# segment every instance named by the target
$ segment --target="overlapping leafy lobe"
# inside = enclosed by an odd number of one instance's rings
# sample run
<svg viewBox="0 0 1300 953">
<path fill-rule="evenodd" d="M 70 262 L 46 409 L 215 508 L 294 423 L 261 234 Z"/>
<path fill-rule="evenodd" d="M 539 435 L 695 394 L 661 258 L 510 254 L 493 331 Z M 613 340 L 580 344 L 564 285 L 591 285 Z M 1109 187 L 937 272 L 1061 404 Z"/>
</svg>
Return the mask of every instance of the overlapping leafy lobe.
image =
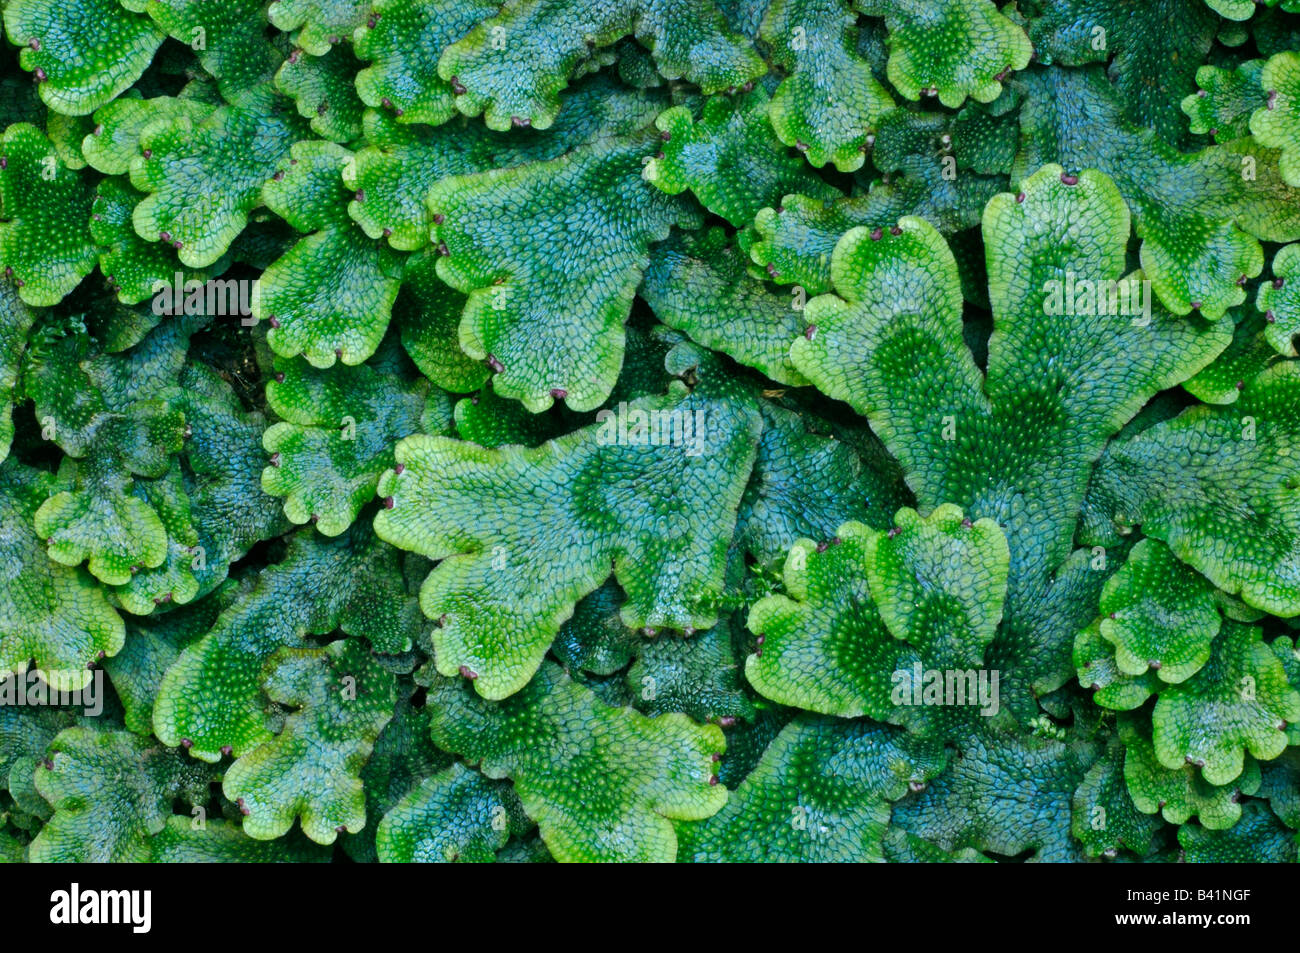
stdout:
<svg viewBox="0 0 1300 953">
<path fill-rule="evenodd" d="M 426 779 L 380 820 L 377 842 L 379 860 L 391 863 L 433 862 L 492 862 L 509 839 L 512 826 L 508 804 L 511 798 L 508 785 L 489 779 L 457 762 L 443 772 Z"/>
<path fill-rule="evenodd" d="M 1134 213 L 1137 233 L 1142 240 L 1141 264 L 1163 306 L 1180 315 L 1196 310 L 1213 320 L 1246 299 L 1240 278 L 1258 276 L 1264 260 L 1257 240 L 1291 241 L 1300 236 L 1300 205 L 1278 171 L 1276 154 L 1253 139 L 1243 139 L 1190 154 L 1179 153 L 1150 131 L 1135 129 L 1122 115 L 1112 89 L 1098 68 L 1049 69 L 1019 79 L 1025 97 L 1020 116 L 1022 139 L 1016 169 L 1022 174 L 1054 161 L 1073 171 L 1094 168 L 1112 177 Z"/>
<path fill-rule="evenodd" d="M 581 82 L 565 93 L 556 123 L 545 131 L 522 129 L 507 135 L 470 122 L 446 123 L 437 127 L 401 123 L 401 118 L 381 109 L 368 110 L 362 120 L 367 144 L 344 170 L 345 183 L 359 194 L 348 211 L 372 238 L 386 237 L 394 249 L 413 251 L 428 246 L 434 219 L 424 200 L 429 189 L 441 178 L 515 166 L 559 157 L 576 146 L 607 137 L 631 134 L 647 126 L 665 104 L 665 97 L 658 93 L 627 89 L 600 73 Z"/>
<path fill-rule="evenodd" d="M 922 791 L 895 804 L 893 823 L 950 851 L 964 847 L 1009 856 L 1031 851 L 1033 859 L 1045 863 L 1077 860 L 1078 847 L 1070 837 L 1072 796 L 1099 754 L 1092 745 L 1080 742 L 1073 744 L 1029 734 L 1002 734 L 983 726 L 973 726 L 959 742 L 957 752 L 950 757 L 948 770 L 931 781 Z"/>
<path fill-rule="evenodd" d="M 1129 849 L 1140 857 L 1148 853 L 1159 822 L 1132 799 L 1125 785 L 1125 749 L 1113 738 L 1104 755 L 1090 768 L 1074 794 L 1072 802 L 1071 833 L 1083 845 L 1087 855 L 1115 857 L 1121 849 Z"/>
<path fill-rule="evenodd" d="M 360 521 L 339 537 L 327 541 L 308 529 L 291 537 L 285 560 L 262 570 L 253 589 L 221 614 L 205 637 L 186 647 L 165 675 L 154 706 L 154 734 L 172 746 L 186 742 L 191 756 L 215 763 L 226 750 L 239 757 L 274 738 L 273 721 L 261 689 L 262 669 L 278 649 L 308 649 L 307 634 L 324 635 L 336 629 L 365 638 L 382 651 L 397 652 L 410 648 L 419 612 L 406 594 L 397 553 L 375 540 L 367 524 Z"/>
<path fill-rule="evenodd" d="M 706 628 L 715 623 L 727 549 L 744 485 L 755 456 L 761 421 L 746 387 L 728 381 L 722 368 L 695 348 L 683 345 L 669 353 L 669 370 L 699 376 L 694 389 L 675 381 L 666 396 L 630 403 L 602 414 L 601 422 L 530 450 L 516 445 L 491 450 L 439 436 L 407 438 L 396 446 L 397 469 L 382 476 L 377 493 L 389 500 L 374 522 L 380 538 L 440 562 L 421 588 L 421 607 L 439 623 L 432 634 L 438 671 L 444 675 L 469 674 L 484 697 L 502 699 L 524 686 L 577 601 L 613 575 L 629 594 L 622 616 L 631 627 Z"/>
<path fill-rule="evenodd" d="M 1231 343 L 1214 361 L 1182 384 L 1186 391 L 1204 402 L 1212 404 L 1230 404 L 1238 401 L 1246 380 L 1251 380 L 1270 364 L 1276 362 L 1278 355 L 1265 337 L 1268 322 L 1262 314 L 1245 309 L 1238 309 L 1238 319 Z"/>
<path fill-rule="evenodd" d="M 367 19 L 369 4 L 366 0 L 274 0 L 266 12 L 272 25 L 287 32 L 293 31 L 296 45 L 314 56 L 322 56 L 353 33 Z"/>
<path fill-rule="evenodd" d="M 594 410 L 609 396 L 622 361 L 623 327 L 648 260 L 648 245 L 667 237 L 669 228 L 689 214 L 683 204 L 656 191 L 640 179 L 640 158 L 647 153 L 652 138 L 643 133 L 595 142 L 552 161 L 441 179 L 429 192 L 425 201 L 434 218 L 433 241 L 445 255 L 437 263 L 437 273 L 444 282 L 469 295 L 460 323 L 460 346 L 467 354 L 492 366 L 496 393 L 518 399 L 531 411 L 542 411 L 561 398 L 572 410 Z"/>
<path fill-rule="evenodd" d="M 167 554 L 167 530 L 159 510 L 147 499 L 149 490 L 139 478 L 161 478 L 171 469 L 171 455 L 183 449 L 186 427 L 177 377 L 185 359 L 189 337 L 201 322 L 185 318 L 154 331 L 122 357 L 102 353 L 81 325 L 55 330 L 49 345 L 29 354 L 25 388 L 33 399 L 45 435 L 67 453 L 59 467 L 53 492 L 34 516 L 35 529 L 47 541 L 50 557 L 72 567 L 86 560 L 92 573 L 103 581 L 118 585 L 130 582 L 133 572 L 161 565 Z"/>
<path fill-rule="evenodd" d="M 911 509 L 899 510 L 894 530 L 876 532 L 856 522 L 843 525 L 828 546 L 800 539 L 789 552 L 784 571 L 785 594 L 768 596 L 752 605 L 747 625 L 759 639 L 759 648 L 746 662 L 746 677 L 761 694 L 777 702 L 841 717 L 868 716 L 923 732 L 935 731 L 944 715 L 928 704 L 912 707 L 926 698 L 924 683 L 917 683 L 917 672 L 978 668 L 1001 615 L 1008 561 L 1007 542 L 991 519 L 970 523 L 956 506 L 943 505 L 924 519 Z M 960 704 L 980 704 L 963 686 Z M 985 715 L 997 714 L 994 701 Z"/>
<path fill-rule="evenodd" d="M 1280 755 L 1287 745 L 1286 724 L 1300 721 L 1300 692 L 1289 684 L 1285 670 L 1263 641 L 1260 628 L 1225 619 L 1205 666 L 1188 680 L 1162 690 L 1152 715 L 1153 742 L 1157 758 L 1163 766 L 1176 769 L 1188 761 L 1201 768 L 1202 776 L 1211 784 L 1227 784 L 1242 775 L 1245 752 L 1264 762 Z"/>
<path fill-rule="evenodd" d="M 676 196 L 689 188 L 708 210 L 727 219 L 733 226 L 745 226 L 761 208 L 776 205 L 786 194 L 797 193 L 827 199 L 838 193 L 818 178 L 777 139 L 769 115 L 770 98 L 764 86 L 738 97 L 713 97 L 705 101 L 701 115 L 696 119 L 687 106 L 675 106 L 659 115 L 655 123 L 660 132 L 659 152 L 645 164 L 644 178 L 665 193 Z"/>
<path fill-rule="evenodd" d="M 38 128 L 26 123 L 17 123 L 5 130 L 0 140 L 0 272 L 15 285 L 22 300 L 32 306 L 50 306 L 58 303 L 94 268 L 96 255 L 87 227 L 93 194 L 85 178 L 72 170 L 57 155 L 52 144 Z"/>
<path fill-rule="evenodd" d="M 102 665 L 124 709 L 123 723 L 130 731 L 146 736 L 152 733 L 154 701 L 164 675 L 185 647 L 205 635 L 220 614 L 239 595 L 240 587 L 233 579 L 226 582 L 212 598 L 202 599 L 168 613 L 140 618 L 128 618 L 127 637 L 121 651 L 103 661 Z"/>
<path fill-rule="evenodd" d="M 1273 280 L 1261 284 L 1256 301 L 1257 309 L 1265 314 L 1266 325 L 1263 330 L 1263 337 L 1278 354 L 1290 357 L 1297 356 L 1296 342 L 1300 335 L 1300 242 L 1279 249 L 1272 262 Z"/>
<path fill-rule="evenodd" d="M 673 861 L 679 844 L 671 820 L 698 820 L 715 814 L 727 800 L 726 789 L 716 785 L 712 758 L 724 748 L 722 732 L 715 726 L 699 726 L 679 712 L 651 719 L 629 709 L 609 707 L 550 663 L 546 664 L 523 690 L 500 704 L 484 701 L 463 684 L 433 676 L 427 701 L 434 713 L 432 731 L 437 744 L 479 763 L 480 770 L 489 778 L 509 777 L 529 817 L 536 821 L 546 845 L 558 860 Z"/>
<path fill-rule="evenodd" d="M 1007 588 L 1009 552 L 1002 530 L 989 518 L 972 522 L 954 505 L 938 506 L 925 518 L 907 507 L 898 512 L 892 530 L 867 537 L 863 553 L 867 580 L 882 621 L 894 636 L 916 646 L 936 668 L 968 668 L 980 660 L 1000 621 Z"/>
<path fill-rule="evenodd" d="M 1260 80 L 1266 96 L 1266 104 L 1253 112 L 1250 121 L 1250 130 L 1262 145 L 1282 150 L 1278 162 L 1282 179 L 1291 186 L 1300 187 L 1300 52 L 1283 52 L 1271 57 L 1264 66 Z"/>
<path fill-rule="evenodd" d="M 1177 557 L 1197 569 L 1219 588 L 1240 598 L 1250 606 L 1285 616 L 1300 613 L 1300 497 L 1291 460 L 1299 453 L 1300 367 L 1291 361 L 1270 367 L 1245 384 L 1238 402 L 1222 407 L 1199 405 L 1110 446 L 1097 467 L 1084 522 L 1094 540 L 1139 524 L 1145 534 L 1165 542 Z"/>
<path fill-rule="evenodd" d="M 359 638 L 346 638 L 322 648 L 284 646 L 270 656 L 263 667 L 263 686 L 271 701 L 295 709 L 286 716 L 280 732 L 240 756 L 225 773 L 223 791 L 242 808 L 244 833 L 265 841 L 284 835 L 299 817 L 306 837 L 320 844 L 331 844 L 341 832 L 355 833 L 366 824 L 365 799 L 359 775 L 382 728 L 392 716 L 396 697 L 395 678 L 372 657 Z"/>
<path fill-rule="evenodd" d="M 743 253 L 720 228 L 685 237 L 675 235 L 654 247 L 639 292 L 661 322 L 687 334 L 700 345 L 724 352 L 739 362 L 757 368 L 773 380 L 790 385 L 805 384 L 805 378 L 794 369 L 789 360 L 789 343 L 803 331 L 796 298 L 775 293 L 748 273 Z"/>
<path fill-rule="evenodd" d="M 886 175 L 855 196 L 823 199 L 791 194 L 754 215 L 753 227 L 740 236 L 750 255 L 778 283 L 799 285 L 809 297 L 833 291 L 830 270 L 833 250 L 840 237 L 855 226 L 890 228 L 905 214 L 924 218 L 946 235 L 979 225 L 986 202 L 1009 185 L 1006 176 L 1016 149 L 1016 126 L 1007 117 L 995 118 L 970 105 L 955 115 L 900 108 L 884 115 L 874 136 L 872 163 Z"/>
<path fill-rule="evenodd" d="M 233 101 L 269 80 L 284 57 L 267 35 L 267 9 L 265 0 L 121 0 L 124 6 L 147 13 L 169 36 L 192 49 L 203 68 L 215 79 L 222 95 Z"/>
<path fill-rule="evenodd" d="M 1261 78 L 1264 60 L 1249 60 L 1230 70 L 1211 65 L 1200 66 L 1196 72 L 1197 90 L 1184 98 L 1180 106 L 1190 119 L 1190 131 L 1199 134 L 1209 134 L 1217 141 L 1224 142 L 1234 140 L 1250 133 L 1249 125 L 1252 113 L 1265 101 Z"/>
<path fill-rule="evenodd" d="M 420 431 L 427 401 L 438 402 L 423 380 L 415 379 L 394 337 L 366 364 L 325 372 L 292 360 L 276 359 L 277 378 L 267 383 L 268 404 L 284 420 L 269 427 L 262 442 L 272 460 L 262 472 L 262 490 L 285 500 L 285 514 L 295 523 L 313 522 L 321 533 L 333 537 L 344 531 L 373 497 L 380 475 L 393 464 L 393 445 L 400 439 Z M 441 402 L 444 420 L 450 415 L 444 398 Z"/>
<path fill-rule="evenodd" d="M 343 147 L 318 141 L 297 142 L 261 191 L 265 203 L 298 230 L 310 233 L 264 271 L 252 297 L 252 316 L 269 322 L 268 343 L 282 357 L 302 355 L 315 367 L 329 367 L 337 361 L 356 366 L 374 353 L 384 335 L 401 279 L 401 258 L 386 245 L 366 237 L 348 215 L 342 170 L 352 157 Z"/>
<path fill-rule="evenodd" d="M 1140 716 L 1120 718 L 1119 737 L 1124 747 L 1123 776 L 1134 805 L 1146 815 L 1160 814 L 1169 823 L 1184 824 L 1194 815 L 1202 826 L 1211 829 L 1224 829 L 1237 823 L 1241 815 L 1240 797 L 1257 793 L 1260 785 L 1260 770 L 1254 758 L 1247 759 L 1239 776 L 1222 785 L 1211 784 L 1196 765 L 1185 763 L 1171 768 L 1160 761 L 1153 746 L 1150 732 Z"/>
<path fill-rule="evenodd" d="M 1124 103 L 1126 116 L 1135 124 L 1153 129 L 1166 141 L 1180 145 L 1185 137 L 1182 117 L 1169 106 L 1190 94 L 1199 78 L 1198 65 L 1204 62 L 1220 22 L 1204 5 L 1171 0 L 1048 0 L 1027 4 L 1030 13 L 1042 7 L 1042 15 L 1032 19 L 1027 30 L 1041 62 L 1076 66 L 1093 62 L 1109 63 L 1109 76 Z"/>
<path fill-rule="evenodd" d="M 1183 851 L 1183 859 L 1190 863 L 1296 863 L 1298 850 L 1294 833 L 1282 825 L 1271 811 L 1262 802 L 1252 801 L 1243 806 L 1243 819 L 1227 830 L 1209 830 L 1194 824 L 1183 825 L 1178 831 L 1178 839 Z"/>
<path fill-rule="evenodd" d="M 732 616 L 710 629 L 683 638 L 667 634 L 641 645 L 636 662 L 628 669 L 626 681 L 638 710 L 653 717 L 672 712 L 681 712 L 698 721 L 705 722 L 754 718 L 755 709 L 745 688 L 740 663 L 749 641 L 740 621 Z"/>
<path fill-rule="evenodd" d="M 59 734 L 50 745 L 45 766 L 37 775 L 36 788 L 54 806 L 54 815 L 33 841 L 29 852 L 33 861 L 93 863 L 140 862 L 150 858 L 150 837 L 162 831 L 176 799 L 200 806 L 207 801 L 211 770 L 190 760 L 178 751 L 128 732 L 71 726 Z"/>
<path fill-rule="evenodd" d="M 20 66 L 34 74 L 42 100 L 55 112 L 73 115 L 87 115 L 119 95 L 138 80 L 164 38 L 160 30 L 145 16 L 130 10 L 116 0 L 13 0 L 4 7 L 5 30 L 11 43 L 25 47 L 19 55 Z"/>
<path fill-rule="evenodd" d="M 768 110 L 773 128 L 779 140 L 804 152 L 812 165 L 819 168 L 831 162 L 839 171 L 854 171 L 864 163 L 867 139 L 885 112 L 893 108 L 892 98 L 874 76 L 869 62 L 858 54 L 856 18 L 840 0 L 778 0 L 768 5 L 759 34 L 772 51 L 772 63 L 788 74 L 774 94 Z"/>
<path fill-rule="evenodd" d="M 323 138 L 340 143 L 350 142 L 361 135 L 364 106 L 356 92 L 353 81 L 359 64 L 348 47 L 339 47 L 322 56 L 305 56 L 296 52 L 286 59 L 275 75 L 275 86 L 284 94 L 294 99 L 300 116 L 308 120 L 313 131 Z"/>
<path fill-rule="evenodd" d="M 181 289 L 189 281 L 202 281 L 207 277 L 205 269 L 183 269 L 173 248 L 158 242 L 146 241 L 135 232 L 133 225 L 133 211 L 144 196 L 130 185 L 126 178 L 114 176 L 99 181 L 91 208 L 90 235 L 97 247 L 99 267 L 106 279 L 117 291 L 118 299 L 127 304 L 136 304 L 152 297 L 159 302 L 159 310 L 165 310 L 178 299 L 183 309 L 185 296 L 175 294 L 175 275 L 182 274 Z"/>
<path fill-rule="evenodd" d="M 437 72 L 456 91 L 456 107 L 468 116 L 482 114 L 488 128 L 502 130 L 524 123 L 540 129 L 551 125 L 559 109 L 559 95 L 572 77 L 585 69 L 597 51 L 630 34 L 650 49 L 660 74 L 669 79 L 685 78 L 709 94 L 736 87 L 759 78 L 767 69 L 748 41 L 730 32 L 712 0 L 633 0 L 618 5 L 589 0 L 509 0 L 495 16 L 480 23 L 442 53 Z"/>
<path fill-rule="evenodd" d="M 501 6 L 489 0 L 376 0 L 365 25 L 354 30 L 354 45 L 357 57 L 372 64 L 357 73 L 356 88 L 361 100 L 369 107 L 391 109 L 399 122 L 438 125 L 456 116 L 457 112 L 452 84 L 437 74 L 438 61 L 444 50 L 478 23 L 499 10 Z"/>
<path fill-rule="evenodd" d="M 1023 29 L 1005 17 L 990 0 L 855 0 L 857 8 L 870 15 L 885 17 L 889 50 L 888 77 L 895 89 L 907 99 L 916 100 L 924 93 L 937 96 L 943 105 L 955 109 L 969 97 L 981 102 L 992 102 L 1002 91 L 1001 79 L 1009 72 L 1027 67 L 1033 49 Z"/>
<path fill-rule="evenodd" d="M 739 510 L 735 542 L 762 564 L 775 568 L 783 564 L 790 546 L 800 538 L 831 540 L 840 524 L 854 520 L 876 528 L 888 527 L 896 511 L 910 499 L 894 463 L 869 433 L 838 434 L 809 410 L 801 414 L 766 400 L 759 407 L 765 423 L 754 467 Z"/>
<path fill-rule="evenodd" d="M 883 840 L 890 815 L 890 802 L 921 788 L 944 768 L 945 756 L 940 746 L 865 720 L 847 721 L 804 715 L 791 722 L 765 750 L 760 763 L 730 797 L 725 808 L 706 821 L 676 825 L 683 859 L 698 862 L 862 862 L 883 860 Z"/>
<path fill-rule="evenodd" d="M 169 122 L 148 126 L 139 142 L 141 153 L 132 159 L 131 184 L 147 196 L 134 208 L 133 224 L 140 237 L 172 244 L 183 264 L 196 268 L 210 265 L 222 256 L 247 223 L 249 213 L 261 203 L 261 186 L 270 179 L 293 142 L 301 138 L 304 125 L 289 102 L 275 95 L 269 88 L 259 87 L 250 91 L 235 104 L 222 106 L 199 122 L 189 115 L 174 116 Z"/>
<path fill-rule="evenodd" d="M 28 334 L 37 318 L 35 312 L 23 302 L 11 283 L 3 282 L 0 286 L 0 309 L 4 314 L 4 320 L 0 322 L 0 464 L 7 458 L 14 434 L 13 412 L 15 389 L 18 384 L 23 354 L 27 344 Z"/>
<path fill-rule="evenodd" d="M 1220 618 L 1210 582 L 1180 561 L 1158 540 L 1143 539 L 1133 548 L 1120 570 L 1108 580 L 1101 597 L 1100 635 L 1115 645 L 1116 664 L 1124 675 L 1136 676 L 1155 669 L 1163 682 L 1178 683 L 1195 674 L 1210 658 L 1212 642 L 1220 629 Z"/>
<path fill-rule="evenodd" d="M 148 844 L 149 860 L 155 863 L 321 863 L 330 860 L 329 851 L 295 832 L 272 842 L 256 840 L 246 835 L 236 823 L 220 818 L 205 820 L 202 826 L 196 826 L 195 818 L 172 815 L 167 817 L 163 829 L 151 837 Z"/>
<path fill-rule="evenodd" d="M 5 596 L 0 602 L 0 665 L 6 673 L 24 671 L 33 658 L 37 667 L 50 673 L 54 688 L 78 689 L 90 681 L 87 665 L 101 655 L 116 655 L 125 639 L 124 623 L 86 570 L 59 564 L 50 559 L 32 524 L 33 515 L 49 493 L 51 477 L 11 459 L 1 464 L 3 520 L 2 586 Z"/>
</svg>

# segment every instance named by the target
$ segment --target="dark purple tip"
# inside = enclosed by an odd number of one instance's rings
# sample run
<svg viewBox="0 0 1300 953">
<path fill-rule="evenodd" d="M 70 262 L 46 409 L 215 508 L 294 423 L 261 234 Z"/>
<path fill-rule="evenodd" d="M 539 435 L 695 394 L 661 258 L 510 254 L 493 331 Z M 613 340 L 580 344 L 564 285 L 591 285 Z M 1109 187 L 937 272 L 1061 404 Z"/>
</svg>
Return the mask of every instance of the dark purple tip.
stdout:
<svg viewBox="0 0 1300 953">
<path fill-rule="evenodd" d="M 1073 186 L 1078 184 L 1079 178 L 1077 175 L 1063 172 L 1060 177 L 1060 181 L 1067 186 Z"/>
<path fill-rule="evenodd" d="M 395 504 L 395 500 L 393 496 L 386 496 L 383 501 L 383 505 L 386 509 L 390 509 L 394 508 Z"/>
<path fill-rule="evenodd" d="M 479 675 L 464 665 L 460 665 L 459 670 L 461 676 L 470 680 L 475 680 Z"/>
</svg>

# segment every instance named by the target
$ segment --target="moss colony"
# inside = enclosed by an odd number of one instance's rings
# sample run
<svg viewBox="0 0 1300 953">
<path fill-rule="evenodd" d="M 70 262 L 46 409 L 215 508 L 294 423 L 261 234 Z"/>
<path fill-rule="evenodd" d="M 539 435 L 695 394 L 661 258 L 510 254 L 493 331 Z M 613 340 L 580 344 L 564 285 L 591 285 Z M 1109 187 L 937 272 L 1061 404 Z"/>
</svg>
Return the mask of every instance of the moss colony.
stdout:
<svg viewBox="0 0 1300 953">
<path fill-rule="evenodd" d="M 1300 794 L 1300 256 L 1300 1 L 1269 0 L 0 0 L 6 39 L 0 65 L 0 675 L 0 856 L 27 861 L 1297 860 Z"/>
</svg>

